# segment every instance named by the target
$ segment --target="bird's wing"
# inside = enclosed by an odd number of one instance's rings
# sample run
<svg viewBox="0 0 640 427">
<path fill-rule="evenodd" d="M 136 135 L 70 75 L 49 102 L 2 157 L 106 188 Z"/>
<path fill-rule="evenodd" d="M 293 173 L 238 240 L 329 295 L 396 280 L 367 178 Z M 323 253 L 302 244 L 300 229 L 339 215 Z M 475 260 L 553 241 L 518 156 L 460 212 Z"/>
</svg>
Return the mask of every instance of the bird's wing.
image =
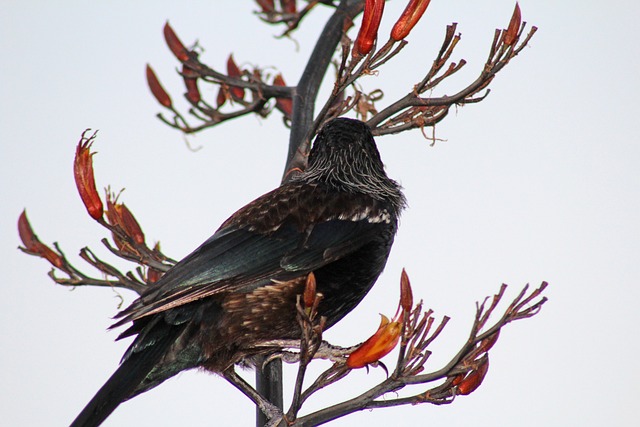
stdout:
<svg viewBox="0 0 640 427">
<path fill-rule="evenodd" d="M 157 284 L 116 317 L 120 319 L 114 326 L 177 307 L 210 296 L 224 292 L 238 291 L 249 292 L 258 287 L 270 284 L 275 280 L 284 281 L 305 275 L 327 264 L 352 253 L 379 236 L 381 224 L 355 216 L 339 219 L 334 216 L 319 219 L 305 228 L 300 228 L 300 219 L 290 215 L 282 219 L 276 230 L 259 231 L 236 221 L 226 222 L 222 228 L 193 252 L 167 272 Z"/>
</svg>

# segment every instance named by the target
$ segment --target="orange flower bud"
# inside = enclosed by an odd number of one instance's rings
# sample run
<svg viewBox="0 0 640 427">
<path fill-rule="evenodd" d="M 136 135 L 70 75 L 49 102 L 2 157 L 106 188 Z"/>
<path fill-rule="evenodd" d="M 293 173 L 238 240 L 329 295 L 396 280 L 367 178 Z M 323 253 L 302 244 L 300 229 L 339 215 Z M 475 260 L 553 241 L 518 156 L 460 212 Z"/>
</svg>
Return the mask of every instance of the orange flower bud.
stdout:
<svg viewBox="0 0 640 427">
<path fill-rule="evenodd" d="M 379 27 L 384 10 L 385 0 L 366 0 L 364 9 L 363 20 L 358 35 L 354 44 L 354 48 L 352 54 L 354 56 L 360 56 L 368 54 L 371 50 L 377 37 Z"/>
<path fill-rule="evenodd" d="M 83 134 L 77 146 L 74 162 L 74 178 L 81 198 L 90 216 L 97 220 L 103 217 L 103 204 L 96 189 L 92 161 L 93 154 L 90 149 L 96 134 L 95 132 L 91 137 L 87 138 L 85 136 L 86 130 Z"/>
<path fill-rule="evenodd" d="M 18 230 L 20 238 L 27 252 L 41 257 L 47 259 L 54 267 L 62 268 L 64 264 L 62 257 L 40 241 L 33 231 L 26 215 L 26 210 L 24 210 L 19 217 L 18 224 Z"/>
<path fill-rule="evenodd" d="M 478 368 L 472 371 L 457 385 L 458 393 L 462 395 L 466 395 L 470 394 L 478 388 L 481 384 L 488 370 L 489 365 L 489 361 L 488 356 L 485 356 Z"/>
<path fill-rule="evenodd" d="M 276 98 L 276 108 L 283 113 L 286 117 L 290 118 L 292 115 L 293 106 L 293 102 L 291 98 Z M 286 86 L 285 82 L 281 73 L 275 76 L 273 83 L 276 86 Z"/>
<path fill-rule="evenodd" d="M 163 106 L 167 108 L 171 108 L 172 104 L 172 100 L 160 83 L 155 73 L 148 63 L 146 69 L 146 77 L 148 85 L 152 93 L 158 102 Z"/>
<path fill-rule="evenodd" d="M 229 77 L 238 78 L 242 77 L 242 73 L 237 65 L 234 60 L 232 54 L 230 54 L 227 63 L 227 73 Z M 244 88 L 238 87 L 230 86 L 230 92 L 233 99 L 240 100 L 244 99 L 245 92 Z"/>
<path fill-rule="evenodd" d="M 306 281 L 305 288 L 303 295 L 303 301 L 306 308 L 310 308 L 313 306 L 316 299 L 316 281 L 315 276 L 312 272 L 308 274 Z"/>
<path fill-rule="evenodd" d="M 410 312 L 413 306 L 413 298 L 412 291 L 409 279 L 407 274 L 404 268 L 403 269 L 401 275 L 400 288 L 401 286 L 400 304 L 405 312 Z"/>
<path fill-rule="evenodd" d="M 185 47 L 167 21 L 163 29 L 163 33 L 167 44 L 173 54 L 182 62 L 189 60 L 189 51 Z"/>
<path fill-rule="evenodd" d="M 182 74 L 183 72 L 183 77 L 187 91 L 185 94 L 185 96 L 189 102 L 193 104 L 197 104 L 201 100 L 201 96 L 197 84 L 197 78 L 190 75 L 198 75 L 183 64 Z"/>
<path fill-rule="evenodd" d="M 508 46 L 512 45 L 515 41 L 517 37 L 521 24 L 521 13 L 518 2 L 516 2 L 515 8 L 513 13 L 508 27 L 505 34 L 504 40 L 504 44 Z"/>
<path fill-rule="evenodd" d="M 363 367 L 367 365 L 378 361 L 394 349 L 398 342 L 402 328 L 402 323 L 395 321 L 391 321 L 385 316 L 381 314 L 381 323 L 376 333 L 350 354 L 346 362 L 348 367 L 353 369 Z"/>
<path fill-rule="evenodd" d="M 407 37 L 410 32 L 421 18 L 429 4 L 431 0 L 410 0 L 409 3 L 392 29 L 391 34 L 391 38 L 397 41 L 402 40 Z"/>
</svg>

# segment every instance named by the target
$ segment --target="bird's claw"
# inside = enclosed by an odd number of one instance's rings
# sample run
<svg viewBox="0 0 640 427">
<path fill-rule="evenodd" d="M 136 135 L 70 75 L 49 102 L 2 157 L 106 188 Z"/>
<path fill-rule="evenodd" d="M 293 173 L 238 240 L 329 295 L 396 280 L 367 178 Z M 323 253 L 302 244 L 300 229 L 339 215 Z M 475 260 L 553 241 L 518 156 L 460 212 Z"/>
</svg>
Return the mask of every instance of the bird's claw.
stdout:
<svg viewBox="0 0 640 427">
<path fill-rule="evenodd" d="M 292 364 L 300 361 L 300 353 L 293 350 L 300 350 L 300 340 L 275 340 L 261 343 L 262 346 L 269 347 L 274 347 L 279 349 L 269 354 L 263 361 L 262 367 L 274 360 L 279 359 L 286 363 Z M 344 347 L 336 346 L 331 344 L 326 341 L 322 341 L 318 349 L 313 356 L 314 359 L 322 359 L 331 361 L 335 363 L 345 362 L 347 357 L 359 346 Z"/>
</svg>

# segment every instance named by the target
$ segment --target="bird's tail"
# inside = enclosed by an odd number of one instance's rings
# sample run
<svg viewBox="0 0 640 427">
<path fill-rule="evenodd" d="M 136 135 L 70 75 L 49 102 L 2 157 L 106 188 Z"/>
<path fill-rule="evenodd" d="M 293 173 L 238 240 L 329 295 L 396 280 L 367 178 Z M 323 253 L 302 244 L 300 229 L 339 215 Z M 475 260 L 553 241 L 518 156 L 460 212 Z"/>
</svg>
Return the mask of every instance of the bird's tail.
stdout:
<svg viewBox="0 0 640 427">
<path fill-rule="evenodd" d="M 179 334 L 182 328 L 168 328 L 170 332 L 139 351 L 129 351 L 120 366 L 85 407 L 72 423 L 70 427 L 97 427 L 123 402 L 140 392 L 139 388 L 151 372 L 159 363 Z M 132 348 L 136 345 L 135 341 Z"/>
</svg>

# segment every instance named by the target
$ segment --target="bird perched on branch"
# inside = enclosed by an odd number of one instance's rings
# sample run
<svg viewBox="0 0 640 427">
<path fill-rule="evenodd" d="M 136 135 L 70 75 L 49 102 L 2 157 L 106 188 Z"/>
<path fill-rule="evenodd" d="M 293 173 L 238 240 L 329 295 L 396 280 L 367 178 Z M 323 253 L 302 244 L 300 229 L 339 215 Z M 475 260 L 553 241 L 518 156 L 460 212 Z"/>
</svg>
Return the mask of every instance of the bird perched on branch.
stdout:
<svg viewBox="0 0 640 427">
<path fill-rule="evenodd" d="M 303 293 L 307 276 L 311 271 L 315 274 L 317 292 L 324 294 L 317 311 L 326 318 L 326 328 L 334 325 L 355 307 L 370 289 L 384 268 L 396 233 L 398 217 L 406 202 L 398 184 L 387 176 L 370 130 L 366 124 L 357 120 L 338 118 L 327 123 L 320 131 L 310 152 L 307 169 L 297 177 L 255 200 L 236 212 L 204 243 L 172 268 L 127 308 L 116 316 L 119 320 L 114 327 L 133 322 L 118 338 L 135 336 L 119 367 L 78 416 L 71 426 L 98 426 L 124 401 L 152 388 L 181 371 L 197 367 L 219 374 L 265 350 L 255 348 L 256 344 L 265 341 L 300 338 L 300 327 L 296 320 L 296 297 Z"/>
</svg>

